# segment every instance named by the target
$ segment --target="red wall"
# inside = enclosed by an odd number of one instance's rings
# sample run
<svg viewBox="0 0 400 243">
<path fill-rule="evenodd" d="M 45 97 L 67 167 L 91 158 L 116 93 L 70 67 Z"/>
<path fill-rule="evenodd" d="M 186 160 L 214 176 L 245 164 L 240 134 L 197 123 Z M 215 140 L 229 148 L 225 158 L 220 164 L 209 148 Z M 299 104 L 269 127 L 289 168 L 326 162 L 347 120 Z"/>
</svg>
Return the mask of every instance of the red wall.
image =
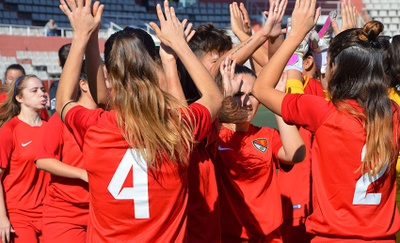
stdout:
<svg viewBox="0 0 400 243">
<path fill-rule="evenodd" d="M 39 37 L 27 36 L 20 36 L 0 35 L 0 56 L 16 56 L 16 51 L 20 50 L 27 51 L 54 51 L 58 52 L 58 49 L 63 45 L 71 42 L 71 38 L 55 37 L 49 37 L 43 36 Z M 100 52 L 103 52 L 105 40 L 100 38 L 99 42 Z"/>
</svg>

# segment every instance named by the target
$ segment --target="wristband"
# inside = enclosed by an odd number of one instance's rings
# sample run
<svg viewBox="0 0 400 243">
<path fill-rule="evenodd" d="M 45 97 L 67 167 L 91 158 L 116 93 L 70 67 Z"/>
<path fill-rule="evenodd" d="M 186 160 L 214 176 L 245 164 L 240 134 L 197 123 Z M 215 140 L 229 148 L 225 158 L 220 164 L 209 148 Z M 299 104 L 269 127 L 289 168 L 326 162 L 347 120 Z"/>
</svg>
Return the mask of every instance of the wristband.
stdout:
<svg viewBox="0 0 400 243">
<path fill-rule="evenodd" d="M 304 87 L 303 82 L 297 79 L 288 79 L 286 82 L 286 93 L 295 94 L 304 94 Z"/>
</svg>

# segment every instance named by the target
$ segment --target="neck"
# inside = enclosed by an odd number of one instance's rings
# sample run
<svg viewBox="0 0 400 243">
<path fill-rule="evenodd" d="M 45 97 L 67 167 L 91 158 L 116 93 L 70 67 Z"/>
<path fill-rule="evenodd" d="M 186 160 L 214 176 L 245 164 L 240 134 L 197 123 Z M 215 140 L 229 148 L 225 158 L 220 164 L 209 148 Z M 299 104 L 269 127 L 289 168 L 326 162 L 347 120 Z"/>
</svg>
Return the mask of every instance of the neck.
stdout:
<svg viewBox="0 0 400 243">
<path fill-rule="evenodd" d="M 42 124 L 42 120 L 40 117 L 40 111 L 36 111 L 32 109 L 28 109 L 21 107 L 21 111 L 18 117 L 20 120 L 30 125 L 31 126 L 41 126 Z"/>
<path fill-rule="evenodd" d="M 246 132 L 248 131 L 250 126 L 250 122 L 244 122 L 239 124 L 227 123 L 223 123 L 222 125 L 230 130 L 237 132 Z"/>
<path fill-rule="evenodd" d="M 95 102 L 94 102 L 92 97 L 87 96 L 86 94 L 82 93 L 81 96 L 77 102 L 77 104 L 78 104 L 88 109 L 89 109 L 93 110 L 97 108 L 97 106 Z"/>
</svg>

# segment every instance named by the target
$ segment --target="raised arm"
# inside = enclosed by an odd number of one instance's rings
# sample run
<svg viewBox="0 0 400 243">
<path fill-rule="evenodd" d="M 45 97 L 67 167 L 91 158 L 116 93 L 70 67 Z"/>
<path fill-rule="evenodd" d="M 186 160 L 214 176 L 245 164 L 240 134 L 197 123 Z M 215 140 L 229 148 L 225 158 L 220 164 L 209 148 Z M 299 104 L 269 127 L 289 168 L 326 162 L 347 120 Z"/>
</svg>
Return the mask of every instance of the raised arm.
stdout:
<svg viewBox="0 0 400 243">
<path fill-rule="evenodd" d="M 60 0 L 60 8 L 67 16 L 70 22 L 74 32 L 70 51 L 61 75 L 57 91 L 56 110 L 63 121 L 66 113 L 77 104 L 72 101 L 75 99 L 78 86 L 78 82 L 74 80 L 79 80 L 79 76 L 86 48 L 91 36 L 99 26 L 104 6 L 97 1 L 93 5 L 93 13 L 92 15 L 91 0 Z"/>
<path fill-rule="evenodd" d="M 101 59 L 98 40 L 98 36 L 99 26 L 98 26 L 90 37 L 89 41 L 87 45 L 85 56 L 87 61 L 85 62 L 88 80 L 90 91 L 94 100 L 96 104 L 103 107 L 107 105 L 110 98 L 110 93 L 107 88 L 105 81 L 103 66 L 103 60 Z"/>
<path fill-rule="evenodd" d="M 278 81 L 285 66 L 291 56 L 297 47 L 301 42 L 305 36 L 311 29 L 315 25 L 320 13 L 320 9 L 315 10 L 316 0 L 296 0 L 295 7 L 292 16 L 292 27 L 287 37 L 275 54 L 269 61 L 263 69 L 256 80 L 255 84 L 254 84 L 252 93 L 259 101 L 276 114 L 281 115 L 281 104 L 285 95 L 282 91 L 275 90 L 275 86 Z"/>
<path fill-rule="evenodd" d="M 177 67 L 177 56 L 175 52 L 169 47 L 162 43 L 160 43 L 160 56 L 166 80 L 162 83 L 164 84 L 159 86 L 172 95 L 176 98 L 187 104 L 186 98 L 183 91 L 180 81 L 179 75 Z M 185 19 L 181 22 L 185 29 L 184 33 L 186 37 L 186 41 L 188 41 L 192 38 L 194 34 L 194 30 L 192 30 L 192 23 L 187 24 L 187 20 Z"/>
<path fill-rule="evenodd" d="M 278 157 L 280 161 L 284 163 L 291 164 L 297 163 L 303 161 L 306 155 L 306 148 L 303 140 L 296 126 L 286 124 L 280 116 L 275 115 L 282 143 L 282 147 L 278 150 Z M 276 89 L 282 92 L 286 91 L 285 90 L 286 82 L 288 76 L 287 72 L 283 72 L 281 78 L 276 87 Z"/>
<path fill-rule="evenodd" d="M 223 97 L 216 84 L 213 78 L 191 50 L 186 42 L 183 31 L 183 27 L 181 23 L 178 19 L 175 14 L 174 8 L 169 8 L 168 1 L 164 0 L 164 6 L 165 18 L 160 5 L 156 6 L 157 13 L 160 23 L 160 27 L 152 21 L 150 25 L 155 31 L 161 42 L 172 49 L 180 59 L 189 73 L 202 96 L 202 97 L 195 102 L 200 103 L 208 108 L 213 119 L 216 117 L 221 107 Z"/>
<path fill-rule="evenodd" d="M 358 16 L 356 8 L 350 0 L 342 0 L 341 5 L 341 9 L 342 25 L 340 29 L 336 20 L 337 19 L 332 19 L 332 24 L 331 24 L 335 35 L 337 35 L 344 30 L 357 27 L 357 18 Z"/>
<path fill-rule="evenodd" d="M 242 64 L 253 55 L 254 52 L 267 41 L 270 35 L 271 31 L 276 23 L 280 21 L 284 13 L 287 2 L 287 0 L 278 1 L 276 0 L 270 0 L 270 6 L 269 17 L 263 27 L 253 35 L 249 37 L 238 45 L 233 48 L 222 56 L 218 60 L 213 66 L 210 71 L 213 76 L 216 77 L 219 67 L 220 63 L 225 60 L 226 56 L 231 55 L 234 60 L 235 58 L 238 64 Z M 273 9 L 273 11 L 270 10 Z"/>
</svg>

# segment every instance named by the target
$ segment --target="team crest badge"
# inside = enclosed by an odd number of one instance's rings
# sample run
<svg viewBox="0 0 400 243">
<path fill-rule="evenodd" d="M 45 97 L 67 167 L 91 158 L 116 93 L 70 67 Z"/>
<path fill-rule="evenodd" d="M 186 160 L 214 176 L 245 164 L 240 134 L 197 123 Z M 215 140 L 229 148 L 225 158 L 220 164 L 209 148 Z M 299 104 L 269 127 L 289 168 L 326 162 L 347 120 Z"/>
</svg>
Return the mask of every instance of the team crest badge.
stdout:
<svg viewBox="0 0 400 243">
<path fill-rule="evenodd" d="M 268 143 L 267 139 L 263 138 L 261 138 L 253 140 L 253 145 L 255 148 L 263 153 L 265 153 L 268 147 Z"/>
</svg>

